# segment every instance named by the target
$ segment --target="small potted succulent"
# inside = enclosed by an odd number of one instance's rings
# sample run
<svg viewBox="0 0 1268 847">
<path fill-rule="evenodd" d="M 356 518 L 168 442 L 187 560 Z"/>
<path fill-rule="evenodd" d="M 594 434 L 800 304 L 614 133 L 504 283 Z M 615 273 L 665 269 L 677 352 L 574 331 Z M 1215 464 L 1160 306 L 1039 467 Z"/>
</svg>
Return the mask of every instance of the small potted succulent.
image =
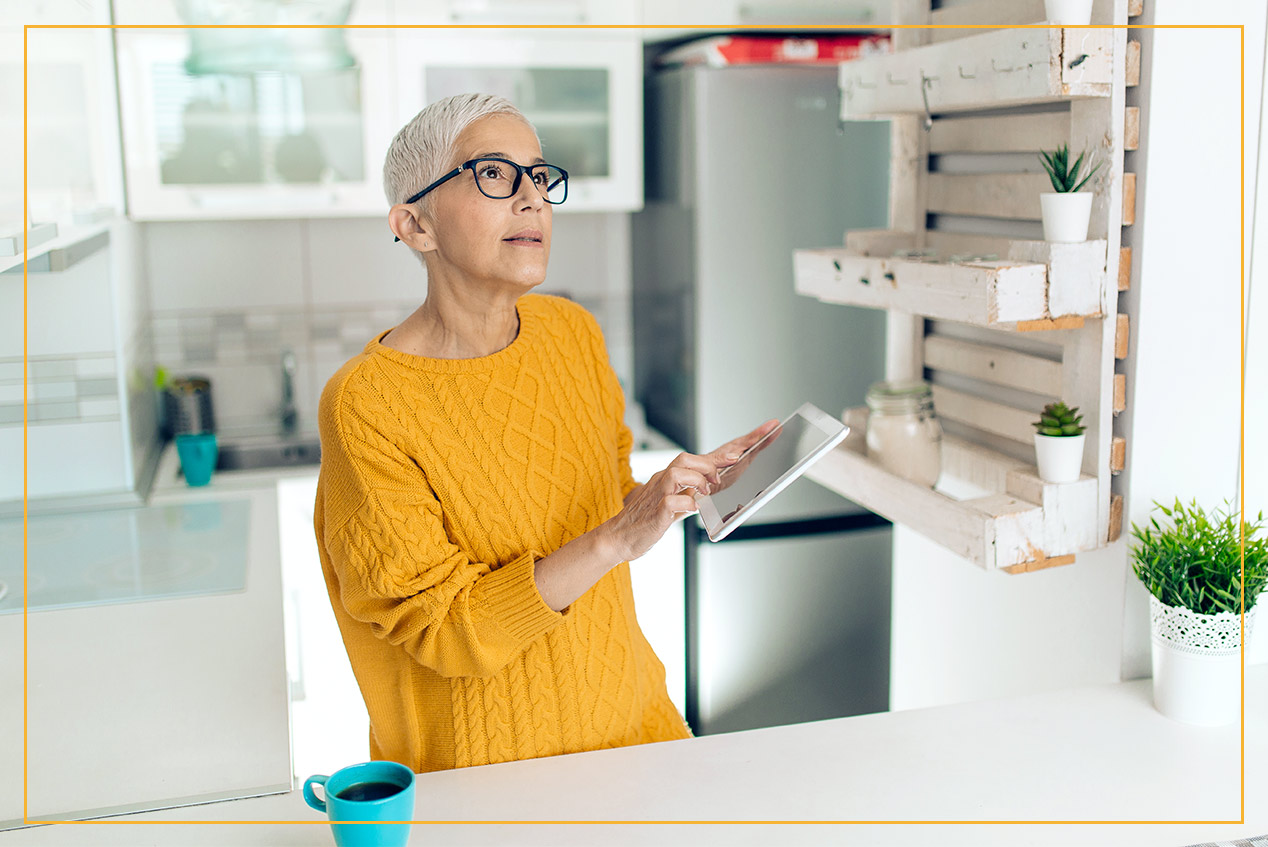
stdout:
<svg viewBox="0 0 1268 847">
<path fill-rule="evenodd" d="M 1078 481 L 1081 471 L 1086 426 L 1081 423 L 1082 418 L 1077 407 L 1071 408 L 1061 401 L 1044 406 L 1038 421 L 1033 423 L 1036 429 L 1034 438 L 1039 475 L 1045 482 L 1062 483 Z"/>
<path fill-rule="evenodd" d="M 1071 162 L 1068 145 L 1063 145 L 1053 151 L 1041 151 L 1040 158 L 1055 191 L 1040 193 L 1041 215 L 1045 240 L 1051 242 L 1084 242 L 1087 237 L 1093 193 L 1079 191 L 1100 168 L 1100 163 L 1092 164 L 1090 160 L 1084 176 L 1084 160 L 1087 155 L 1086 151 Z"/>
<path fill-rule="evenodd" d="M 1235 723 L 1239 718 L 1243 620 L 1245 610 L 1245 637 L 1248 642 L 1256 617 L 1256 601 L 1268 582 L 1268 539 L 1260 534 L 1265 525 L 1262 511 L 1254 523 L 1239 520 L 1228 504 L 1207 514 L 1194 500 L 1188 507 L 1177 499 L 1173 507 L 1153 504 L 1171 523 L 1162 526 L 1154 516 L 1144 528 L 1131 524 L 1134 543 L 1130 551 L 1133 572 L 1150 593 L 1151 645 L 1154 703 L 1159 712 L 1181 722 L 1209 726 Z"/>
<path fill-rule="evenodd" d="M 1062 26 L 1081 25 L 1086 25 L 1090 23 L 1093 0 L 1044 0 L 1045 12 L 1045 20 Z"/>
</svg>

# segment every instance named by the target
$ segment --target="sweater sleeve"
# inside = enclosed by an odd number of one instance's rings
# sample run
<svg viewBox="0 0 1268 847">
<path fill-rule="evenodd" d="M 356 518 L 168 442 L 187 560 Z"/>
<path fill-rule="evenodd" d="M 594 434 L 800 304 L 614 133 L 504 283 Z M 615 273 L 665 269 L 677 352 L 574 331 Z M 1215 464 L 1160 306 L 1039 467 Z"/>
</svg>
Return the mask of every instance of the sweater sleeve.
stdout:
<svg viewBox="0 0 1268 847">
<path fill-rule="evenodd" d="M 442 507 L 417 464 L 373 422 L 375 415 L 359 407 L 340 389 L 323 396 L 320 419 L 328 521 L 321 541 L 339 585 L 338 599 L 351 617 L 368 624 L 375 635 L 407 651 L 416 661 L 447 677 L 486 677 L 503 668 L 563 618 L 541 599 L 534 577 L 535 563 L 542 555 L 529 549 L 503 565 L 474 560 L 447 534 Z"/>
</svg>

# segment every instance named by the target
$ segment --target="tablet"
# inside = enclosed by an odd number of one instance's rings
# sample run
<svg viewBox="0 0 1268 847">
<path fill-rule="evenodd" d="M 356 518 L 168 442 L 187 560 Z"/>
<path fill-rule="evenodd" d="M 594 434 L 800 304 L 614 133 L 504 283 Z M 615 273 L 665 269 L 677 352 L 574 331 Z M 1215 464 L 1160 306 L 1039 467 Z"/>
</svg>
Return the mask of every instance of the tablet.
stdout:
<svg viewBox="0 0 1268 847">
<path fill-rule="evenodd" d="M 847 436 L 850 427 L 809 403 L 805 403 L 761 440 L 744 452 L 736 463 L 721 470 L 719 476 L 721 487 L 710 494 L 695 496 L 698 510 L 710 541 L 719 542 Z"/>
</svg>

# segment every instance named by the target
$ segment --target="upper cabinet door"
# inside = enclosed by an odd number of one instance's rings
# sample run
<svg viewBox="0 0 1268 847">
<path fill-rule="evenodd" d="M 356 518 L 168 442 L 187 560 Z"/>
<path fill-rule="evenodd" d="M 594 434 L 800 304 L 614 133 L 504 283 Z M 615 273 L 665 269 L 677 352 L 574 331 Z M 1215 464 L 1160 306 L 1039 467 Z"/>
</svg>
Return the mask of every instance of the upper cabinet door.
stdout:
<svg viewBox="0 0 1268 847">
<path fill-rule="evenodd" d="M 639 23 L 639 0 L 411 0 L 404 2 L 397 1 L 393 9 L 394 23 L 408 25 L 545 25 L 634 25 Z"/>
<path fill-rule="evenodd" d="M 642 208 L 642 43 L 632 31 L 445 30 L 403 29 L 397 31 L 398 126 L 404 124 L 426 105 L 449 95 L 470 92 L 497 94 L 510 99 L 536 127 L 546 160 L 569 171 L 569 197 L 557 212 L 633 211 Z"/>
<path fill-rule="evenodd" d="M 0 5 L 0 159 L 6 167 L 0 168 L 0 236 L 21 228 L 26 214 L 33 223 L 58 223 L 62 234 L 77 224 L 106 218 L 122 212 L 123 194 L 108 0 L 87 0 L 75 4 L 8 0 Z M 25 150 L 27 209 L 23 208 Z"/>
<path fill-rule="evenodd" d="M 393 130 L 392 31 L 387 29 L 341 30 L 132 29 L 122 25 L 117 31 L 119 82 L 129 215 L 139 220 L 385 215 L 387 206 L 381 187 L 381 163 Z M 271 65 L 280 51 L 303 63 L 322 51 L 342 52 L 348 65 L 335 70 L 300 70 L 292 63 L 285 70 L 247 73 L 210 71 L 234 55 Z M 319 54 L 309 64 L 323 64 Z"/>
</svg>

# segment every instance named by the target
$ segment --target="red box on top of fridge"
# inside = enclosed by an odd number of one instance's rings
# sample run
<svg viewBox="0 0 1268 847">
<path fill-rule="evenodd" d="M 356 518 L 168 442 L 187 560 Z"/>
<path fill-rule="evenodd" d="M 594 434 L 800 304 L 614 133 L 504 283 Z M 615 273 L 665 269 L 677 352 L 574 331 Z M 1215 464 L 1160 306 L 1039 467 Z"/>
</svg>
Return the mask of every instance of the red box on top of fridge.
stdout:
<svg viewBox="0 0 1268 847">
<path fill-rule="evenodd" d="M 702 38 L 671 49 L 659 57 L 657 65 L 706 65 L 714 67 L 749 64 L 806 64 L 817 65 L 834 64 L 866 56 L 890 52 L 889 36 L 883 35 L 843 35 L 799 37 L 761 35 L 745 36 L 737 35 Z"/>
</svg>

